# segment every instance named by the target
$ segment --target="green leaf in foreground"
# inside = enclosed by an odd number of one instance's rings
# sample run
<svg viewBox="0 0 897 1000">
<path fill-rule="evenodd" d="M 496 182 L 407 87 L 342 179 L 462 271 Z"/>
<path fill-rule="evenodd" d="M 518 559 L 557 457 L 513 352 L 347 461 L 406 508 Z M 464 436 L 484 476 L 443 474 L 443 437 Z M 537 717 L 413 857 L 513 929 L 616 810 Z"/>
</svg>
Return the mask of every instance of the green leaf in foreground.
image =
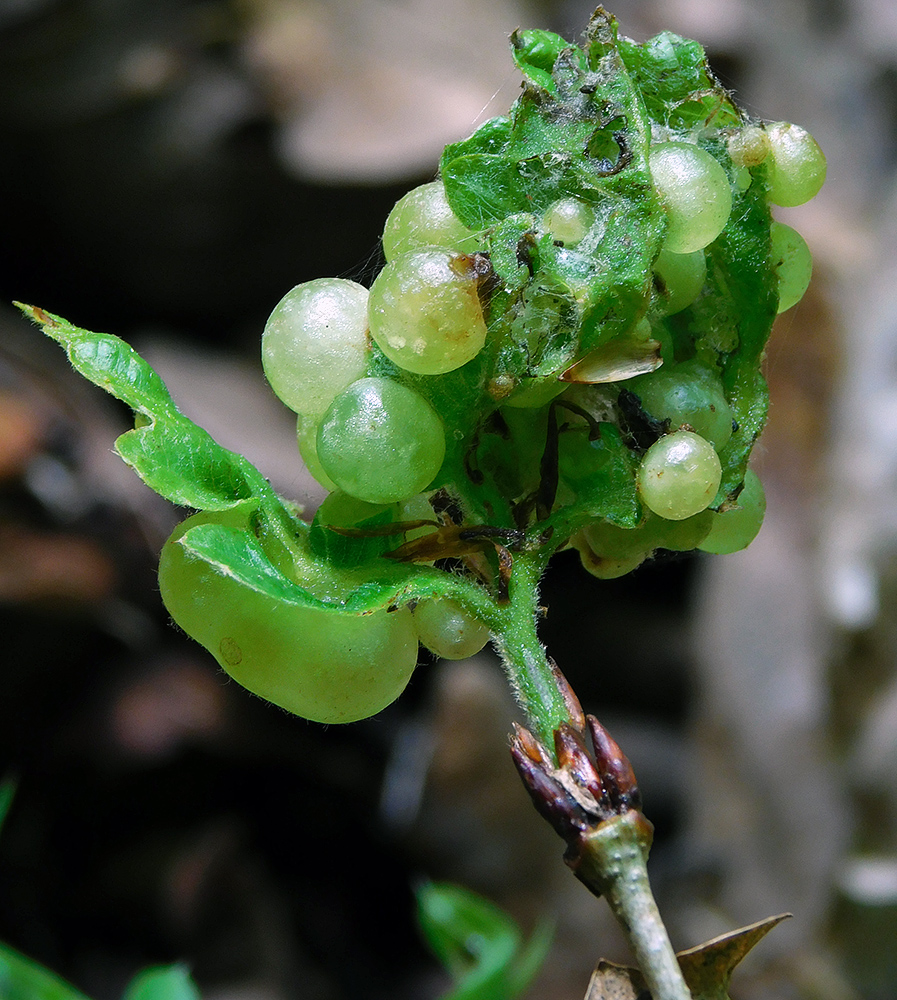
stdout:
<svg viewBox="0 0 897 1000">
<path fill-rule="evenodd" d="M 187 968 L 181 964 L 148 968 L 138 973 L 127 987 L 123 1000 L 201 1000 L 199 992 L 191 977 Z"/>
<path fill-rule="evenodd" d="M 89 1000 L 85 995 L 53 972 L 7 945 L 0 942 L 0 1000 Z M 175 965 L 145 970 L 137 975 L 128 986 L 123 1000 L 202 1000 L 184 965 Z M 14 795 L 16 784 L 14 780 L 6 779 L 0 784 L 0 827 L 6 817 Z"/>
<path fill-rule="evenodd" d="M 0 784 L 0 830 L 2 828 L 12 803 L 17 787 L 17 783 L 14 778 L 6 777 Z"/>
<path fill-rule="evenodd" d="M 468 890 L 446 883 L 426 883 L 417 893 L 419 923 L 430 948 L 456 981 L 456 986 L 441 1000 L 512 1000 L 527 988 L 541 967 L 551 941 L 552 931 L 548 922 L 540 924 L 524 947 L 519 926 L 497 906 Z"/>
<path fill-rule="evenodd" d="M 87 1000 L 86 996 L 74 987 L 39 963 L 23 955 L 5 944 L 0 944 L 0 997 L 4 1000 Z"/>
</svg>

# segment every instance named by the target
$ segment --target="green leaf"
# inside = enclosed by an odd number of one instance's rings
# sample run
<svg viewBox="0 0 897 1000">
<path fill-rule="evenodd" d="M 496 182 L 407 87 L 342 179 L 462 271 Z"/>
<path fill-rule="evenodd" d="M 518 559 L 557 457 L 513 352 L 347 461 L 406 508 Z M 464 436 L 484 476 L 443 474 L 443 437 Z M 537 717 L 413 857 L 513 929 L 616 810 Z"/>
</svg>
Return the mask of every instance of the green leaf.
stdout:
<svg viewBox="0 0 897 1000">
<path fill-rule="evenodd" d="M 628 39 L 620 39 L 619 50 L 625 63 L 643 94 L 649 112 L 653 118 L 674 127 L 687 128 L 697 125 L 711 124 L 717 128 L 741 125 L 741 117 L 725 90 L 718 83 L 710 71 L 703 48 L 699 43 L 665 30 L 642 44 L 637 44 Z"/>
<path fill-rule="evenodd" d="M 0 830 L 2 830 L 3 825 L 7 816 L 17 789 L 17 779 L 10 777 L 6 777 L 0 784 Z"/>
<path fill-rule="evenodd" d="M 729 223 L 720 238 L 708 250 L 708 282 L 714 293 L 700 300 L 693 312 L 692 331 L 698 351 L 706 344 L 711 350 L 722 350 L 722 382 L 738 428 L 720 454 L 723 472 L 720 490 L 712 506 L 717 507 L 742 481 L 750 452 L 765 423 L 768 406 L 768 390 L 760 366 L 777 308 L 777 294 L 774 275 L 769 268 L 757 266 L 757 261 L 765 261 L 769 254 L 769 210 L 761 185 L 754 184 L 735 201 Z M 726 337 L 732 338 L 728 344 L 719 342 Z"/>
<path fill-rule="evenodd" d="M 21 954 L 6 944 L 0 943 L 0 997 L 4 1000 L 87 1000 L 84 994 L 37 962 Z"/>
<path fill-rule="evenodd" d="M 502 376 L 523 387 L 532 379 L 567 368 L 603 342 L 630 329 L 644 313 L 651 294 L 650 271 L 667 223 L 652 186 L 647 161 L 651 127 L 642 99 L 615 48 L 616 32 L 609 20 L 593 27 L 594 42 L 604 47 L 598 70 L 589 66 L 582 51 L 547 33 L 523 33 L 514 37 L 514 54 L 528 78 L 546 85 L 526 88 L 507 116 L 482 127 L 468 140 L 446 147 L 440 166 L 448 200 L 466 226 L 491 229 L 486 236 L 491 264 L 504 283 L 504 294 L 493 299 L 488 328 Z M 569 197 L 584 201 L 595 211 L 595 222 L 575 250 L 555 244 L 549 233 L 534 236 L 536 218 L 560 199 Z M 541 78 L 551 69 L 551 87 Z"/>
<path fill-rule="evenodd" d="M 555 927 L 554 922 L 544 918 L 538 923 L 531 936 L 508 971 L 509 997 L 518 997 L 526 991 L 538 974 L 547 956 L 554 939 Z"/>
<path fill-rule="evenodd" d="M 602 421 L 599 436 L 594 440 L 589 440 L 587 426 L 580 424 L 561 432 L 564 438 L 560 450 L 560 477 L 575 491 L 576 499 L 550 517 L 549 524 L 557 523 L 565 538 L 590 521 L 604 519 L 623 528 L 633 528 L 639 523 L 642 513 L 637 493 L 635 471 L 636 460 L 623 441 L 618 426 Z"/>
<path fill-rule="evenodd" d="M 243 457 L 221 447 L 209 435 L 177 410 L 162 380 L 130 346 L 115 336 L 85 331 L 38 308 L 20 305 L 21 310 L 41 325 L 46 333 L 65 347 L 77 371 L 130 406 L 136 412 L 135 429 L 120 436 L 116 450 L 149 486 L 170 500 L 204 511 L 235 511 L 236 525 L 206 524 L 189 529 L 178 543 L 222 573 L 265 595 L 294 604 L 359 615 L 421 598 L 451 596 L 485 621 L 495 609 L 484 589 L 461 577 L 434 569 L 374 558 L 355 568 L 338 564 L 347 561 L 345 546 L 335 561 L 325 544 L 314 554 L 309 545 L 309 525 L 295 517 L 277 497 L 259 471 Z"/>
<path fill-rule="evenodd" d="M 498 116 L 486 121 L 480 126 L 468 137 L 455 143 L 449 144 L 444 148 L 441 160 L 442 164 L 450 162 L 457 156 L 479 154 L 497 154 L 505 151 L 509 140 L 511 124 L 509 118 L 505 116 Z"/>
<path fill-rule="evenodd" d="M 155 967 L 143 970 L 137 974 L 128 986 L 123 996 L 123 1000 L 201 1000 L 200 994 L 186 966 L 179 964 Z"/>
<path fill-rule="evenodd" d="M 148 486 L 174 503 L 200 510 L 225 510 L 255 497 L 271 506 L 279 506 L 270 486 L 258 470 L 244 458 L 219 446 L 208 433 L 179 412 L 160 377 L 127 343 L 112 335 L 87 331 L 41 309 L 17 303 L 23 312 L 42 327 L 43 331 L 65 348 L 72 364 L 82 375 L 131 407 L 135 414 L 135 428 L 116 439 L 116 450 Z"/>
<path fill-rule="evenodd" d="M 446 883 L 427 883 L 417 891 L 418 917 L 423 934 L 432 950 L 456 981 L 455 988 L 443 996 L 442 1000 L 512 1000 L 526 989 L 540 968 L 551 942 L 552 932 L 549 924 L 540 924 L 527 945 L 523 947 L 520 929 L 514 920 L 491 902 L 466 889 Z"/>
<path fill-rule="evenodd" d="M 205 561 L 223 575 L 232 577 L 248 588 L 275 600 L 303 607 L 312 607 L 337 613 L 362 614 L 426 598 L 448 597 L 457 601 L 488 623 L 494 614 L 494 605 L 484 589 L 466 578 L 426 566 L 417 566 L 380 559 L 359 569 L 339 568 L 305 550 L 294 551 L 292 571 L 296 580 L 288 577 L 274 564 L 253 534 L 240 528 L 221 524 L 205 523 L 188 529 L 177 542 L 190 554 Z"/>
<path fill-rule="evenodd" d="M 511 36 L 512 56 L 519 69 L 530 83 L 556 94 L 557 87 L 551 73 L 560 53 L 570 46 L 560 35 L 544 30 L 513 31 Z"/>
<path fill-rule="evenodd" d="M 516 198 L 519 192 L 514 191 L 511 196 L 504 196 L 494 182 L 512 184 L 516 188 L 513 166 L 505 162 L 511 127 L 510 119 L 504 117 L 497 117 L 484 123 L 468 138 L 446 146 L 440 160 L 440 170 L 449 203 L 454 213 L 469 228 L 477 230 L 502 219 L 506 213 L 499 208 L 510 198 Z M 452 164 L 470 158 L 472 162 Z M 488 196 L 486 202 L 481 201 L 484 193 Z M 482 164 L 481 171 L 477 170 L 477 164 Z M 492 204 L 493 197 L 497 200 Z"/>
<path fill-rule="evenodd" d="M 527 195 L 515 161 L 498 154 L 475 153 L 471 155 L 458 156 L 443 165 L 442 174 L 447 192 L 451 192 L 450 203 L 454 211 L 469 229 L 479 230 L 501 222 L 507 215 L 528 209 Z"/>
</svg>

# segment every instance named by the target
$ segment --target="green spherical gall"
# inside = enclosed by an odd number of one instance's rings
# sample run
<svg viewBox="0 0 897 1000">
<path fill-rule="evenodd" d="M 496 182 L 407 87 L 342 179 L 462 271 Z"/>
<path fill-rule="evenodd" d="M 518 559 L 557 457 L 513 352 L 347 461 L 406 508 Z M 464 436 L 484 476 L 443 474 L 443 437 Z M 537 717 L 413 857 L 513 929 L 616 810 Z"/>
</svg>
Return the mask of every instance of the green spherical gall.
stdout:
<svg viewBox="0 0 897 1000">
<path fill-rule="evenodd" d="M 571 538 L 570 545 L 579 552 L 581 564 L 592 576 L 604 580 L 615 579 L 628 574 L 640 566 L 650 555 L 649 551 L 636 550 L 626 556 L 603 555 L 592 548 L 585 532 L 581 532 Z"/>
<path fill-rule="evenodd" d="M 758 126 L 750 125 L 736 131 L 728 140 L 727 147 L 730 157 L 735 165 L 739 167 L 756 167 L 765 160 L 771 149 L 771 144 L 766 131 Z"/>
<path fill-rule="evenodd" d="M 553 238 L 568 246 L 576 245 L 583 239 L 595 221 L 595 214 L 593 209 L 579 198 L 567 197 L 554 202 L 544 213 L 542 221 L 545 228 Z"/>
<path fill-rule="evenodd" d="M 478 292 L 479 278 L 470 258 L 439 249 L 427 249 L 400 256 L 386 265 L 372 284 L 369 303 L 370 334 L 386 356 L 401 368 L 417 374 L 434 375 L 449 372 L 471 361 L 484 346 L 487 332 Z"/>
<path fill-rule="evenodd" d="M 382 237 L 384 253 L 387 261 L 391 261 L 403 254 L 426 247 L 445 247 L 461 253 L 471 253 L 478 249 L 478 238 L 473 232 L 463 225 L 449 206 L 442 181 L 437 180 L 412 189 L 395 204 L 386 221 Z"/>
<path fill-rule="evenodd" d="M 428 649 L 441 658 L 452 660 L 464 659 L 480 651 L 488 641 L 490 636 L 489 630 L 483 623 L 467 614 L 462 607 L 454 601 L 446 599 L 423 600 L 415 606 L 413 614 L 419 640 Z"/>
<path fill-rule="evenodd" d="M 703 437 L 711 442 L 717 451 L 721 450 L 732 436 L 733 413 L 726 399 L 720 379 L 716 372 L 694 358 L 677 365 L 665 365 L 656 372 L 630 380 L 625 385 L 639 397 L 645 410 L 657 419 L 670 421 L 670 429 L 675 430 L 686 424 Z"/>
<path fill-rule="evenodd" d="M 390 512 L 390 506 L 382 504 L 371 504 L 336 489 L 329 493 L 320 504 L 315 515 L 315 523 L 332 528 L 352 528 Z"/>
<path fill-rule="evenodd" d="M 643 559 L 651 552 L 652 546 L 641 526 L 625 528 L 603 519 L 599 519 L 589 525 L 581 531 L 581 540 L 587 543 L 592 552 L 597 556 L 613 560 L 625 561 L 637 556 Z"/>
<path fill-rule="evenodd" d="M 673 315 L 685 309 L 695 300 L 702 290 L 705 283 L 707 271 L 705 254 L 702 249 L 691 253 L 675 253 L 663 248 L 654 263 L 654 282 L 661 315 Z"/>
<path fill-rule="evenodd" d="M 731 191 L 729 181 L 722 167 L 709 153 L 697 146 L 681 142 L 669 142 L 654 146 L 649 153 L 649 165 L 657 193 L 666 212 L 668 225 L 664 248 L 675 253 L 690 253 L 704 248 L 719 236 L 726 224 L 731 210 Z"/>
<path fill-rule="evenodd" d="M 682 520 L 705 510 L 713 500 L 718 490 L 722 473 L 720 461 L 712 444 L 697 434 L 689 431 L 678 431 L 661 438 L 650 447 L 644 456 L 638 472 L 638 491 L 643 502 L 653 513 L 670 520 Z"/>
<path fill-rule="evenodd" d="M 406 499 L 428 487 L 441 467 L 445 452 L 444 426 L 437 413 L 418 392 L 390 379 L 369 377 L 357 381 L 335 399 L 319 425 L 317 437 L 317 453 L 324 470 L 337 486 L 349 494 L 372 503 L 386 504 Z"/>
<path fill-rule="evenodd" d="M 234 515 L 204 513 L 193 516 L 178 527 L 163 548 L 158 572 L 161 596 L 175 623 L 207 649 L 234 680 L 255 694 L 303 718 L 324 723 L 348 723 L 377 713 L 397 698 L 407 684 L 417 661 L 417 639 L 409 609 L 358 615 L 294 605 L 259 593 L 189 552 L 178 542 L 192 526 L 212 522 L 231 524 Z"/>
<path fill-rule="evenodd" d="M 266 324 L 262 339 L 262 360 L 265 373 L 274 391 L 291 409 L 300 414 L 320 417 L 338 393 L 364 374 L 367 362 L 367 315 L 368 291 L 362 286 L 346 279 L 320 278 L 294 287 L 276 306 Z"/>
<path fill-rule="evenodd" d="M 336 485 L 325 472 L 317 454 L 317 435 L 319 420 L 311 417 L 304 417 L 300 415 L 297 420 L 297 442 L 300 455 L 308 471 L 317 483 L 329 491 L 336 489 Z"/>
<path fill-rule="evenodd" d="M 716 554 L 729 554 L 746 548 L 759 533 L 766 512 L 766 501 L 761 479 L 749 468 L 745 473 L 744 486 L 736 501 L 738 506 L 720 513 L 714 513 L 709 533 L 698 547 L 704 551 Z"/>
<path fill-rule="evenodd" d="M 434 523 L 436 516 L 427 494 L 416 494 L 396 504 L 394 519 L 399 522 L 408 522 L 427 521 L 431 523 L 408 529 L 404 531 L 402 537 L 406 543 L 433 533 L 438 527 Z"/>
<path fill-rule="evenodd" d="M 649 512 L 641 524 L 633 528 L 623 528 L 604 520 L 596 521 L 581 532 L 595 554 L 611 558 L 626 559 L 634 555 L 649 553 L 659 549 L 681 552 L 693 551 L 709 533 L 714 514 L 707 509 L 691 516 L 680 520 L 670 520 Z"/>
<path fill-rule="evenodd" d="M 811 135 L 799 126 L 786 122 L 777 122 L 767 126 L 766 132 L 771 153 L 768 163 L 768 198 L 774 204 L 785 207 L 798 206 L 812 199 L 822 187 L 826 174 L 826 159 L 821 149 Z"/>
<path fill-rule="evenodd" d="M 714 514 L 709 510 L 703 510 L 689 517 L 679 520 L 673 520 L 649 514 L 642 528 L 650 544 L 652 550 L 663 549 L 676 552 L 689 552 L 697 548 L 709 532 Z"/>
<path fill-rule="evenodd" d="M 812 274 L 812 255 L 803 237 L 792 228 L 782 223 L 772 222 L 770 229 L 770 262 L 775 271 L 779 295 L 778 312 L 783 312 L 799 302 L 808 288 Z"/>
</svg>

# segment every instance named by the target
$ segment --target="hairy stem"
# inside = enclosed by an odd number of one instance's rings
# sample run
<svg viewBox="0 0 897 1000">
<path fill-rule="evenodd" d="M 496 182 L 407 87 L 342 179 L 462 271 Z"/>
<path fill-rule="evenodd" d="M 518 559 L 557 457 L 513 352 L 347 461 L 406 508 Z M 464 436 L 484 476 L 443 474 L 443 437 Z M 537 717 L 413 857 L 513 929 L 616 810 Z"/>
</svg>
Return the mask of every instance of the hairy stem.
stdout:
<svg viewBox="0 0 897 1000">
<path fill-rule="evenodd" d="M 692 1000 L 651 890 L 646 868 L 654 829 L 637 808 L 626 808 L 625 797 L 617 805 L 626 810 L 583 827 L 582 805 L 590 799 L 596 808 L 595 788 L 622 793 L 617 772 L 597 773 L 610 764 L 601 754 L 610 748 L 593 731 L 598 769 L 591 784 L 564 806 L 569 790 L 591 765 L 575 734 L 585 728 L 584 719 L 572 719 L 569 687 L 565 696 L 563 675 L 552 665 L 537 635 L 538 584 L 548 558 L 543 550 L 533 549 L 515 554 L 507 604 L 500 608 L 500 622 L 494 633 L 494 641 L 520 705 L 525 711 L 531 732 L 541 745 L 525 742 L 520 729 L 511 751 L 537 807 L 568 841 L 567 862 L 578 877 L 595 895 L 604 896 L 626 934 L 654 1000 Z M 636 785 L 628 762 L 623 757 L 633 789 Z M 617 756 L 620 750 L 610 741 Z M 566 782 L 561 773 L 569 771 Z M 594 727 L 604 732 L 594 719 Z"/>
<path fill-rule="evenodd" d="M 541 549 L 515 554 L 507 604 L 500 609 L 501 627 L 494 632 L 494 643 L 500 655 L 511 686 L 533 732 L 550 749 L 554 744 L 554 731 L 564 723 L 570 723 L 570 713 L 556 675 L 552 670 L 546 652 L 537 635 L 536 624 L 538 613 L 538 585 L 549 555 Z"/>
</svg>

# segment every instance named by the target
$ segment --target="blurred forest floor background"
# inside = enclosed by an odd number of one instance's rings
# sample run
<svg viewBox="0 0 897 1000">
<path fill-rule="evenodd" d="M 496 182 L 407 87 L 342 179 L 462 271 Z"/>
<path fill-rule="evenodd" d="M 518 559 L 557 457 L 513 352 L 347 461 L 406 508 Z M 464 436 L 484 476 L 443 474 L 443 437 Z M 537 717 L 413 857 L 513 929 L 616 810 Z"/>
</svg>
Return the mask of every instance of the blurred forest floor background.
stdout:
<svg viewBox="0 0 897 1000">
<path fill-rule="evenodd" d="M 251 457 L 282 492 L 313 508 L 321 494 L 298 463 L 292 418 L 266 388 L 257 353 L 267 313 L 294 283 L 337 274 L 369 283 L 379 263 L 378 234 L 391 204 L 410 187 L 432 178 L 442 145 L 510 106 L 518 87 L 506 40 L 513 27 L 546 27 L 576 38 L 592 10 L 581 0 L 0 0 L 0 178 L 6 234 L 0 246 L 0 625 L 3 640 L 0 771 L 18 775 L 20 792 L 0 843 L 0 936 L 104 1000 L 146 962 L 188 960 L 208 1000 L 430 1000 L 447 984 L 415 933 L 412 886 L 422 878 L 453 879 L 491 897 L 529 926 L 544 912 L 556 915 L 557 940 L 532 997 L 575 1000 L 598 956 L 628 959 L 608 914 L 568 874 L 559 844 L 525 798 L 506 754 L 512 708 L 494 659 L 422 664 L 407 694 L 379 717 L 341 730 L 294 720 L 227 683 L 205 652 L 169 626 L 154 580 L 156 553 L 181 513 L 149 493 L 110 451 L 128 415 L 70 371 L 62 354 L 13 312 L 16 298 L 132 341 L 163 374 L 182 408 L 224 444 Z M 721 80 L 757 118 L 793 120 L 813 133 L 829 157 L 829 182 L 812 204 L 776 213 L 804 233 L 815 255 L 814 283 L 801 305 L 782 315 L 767 354 L 773 406 L 756 461 L 770 502 L 758 542 L 741 555 L 653 563 L 621 581 L 593 581 L 568 552 L 546 579 L 544 639 L 582 697 L 632 757 L 657 834 L 652 876 L 678 948 L 786 909 L 795 913 L 745 964 L 733 992 L 738 1000 L 894 1000 L 897 990 L 897 6 L 887 0 L 622 0 L 613 6 L 623 33 L 641 40 L 665 28 L 702 41 Z"/>
</svg>

